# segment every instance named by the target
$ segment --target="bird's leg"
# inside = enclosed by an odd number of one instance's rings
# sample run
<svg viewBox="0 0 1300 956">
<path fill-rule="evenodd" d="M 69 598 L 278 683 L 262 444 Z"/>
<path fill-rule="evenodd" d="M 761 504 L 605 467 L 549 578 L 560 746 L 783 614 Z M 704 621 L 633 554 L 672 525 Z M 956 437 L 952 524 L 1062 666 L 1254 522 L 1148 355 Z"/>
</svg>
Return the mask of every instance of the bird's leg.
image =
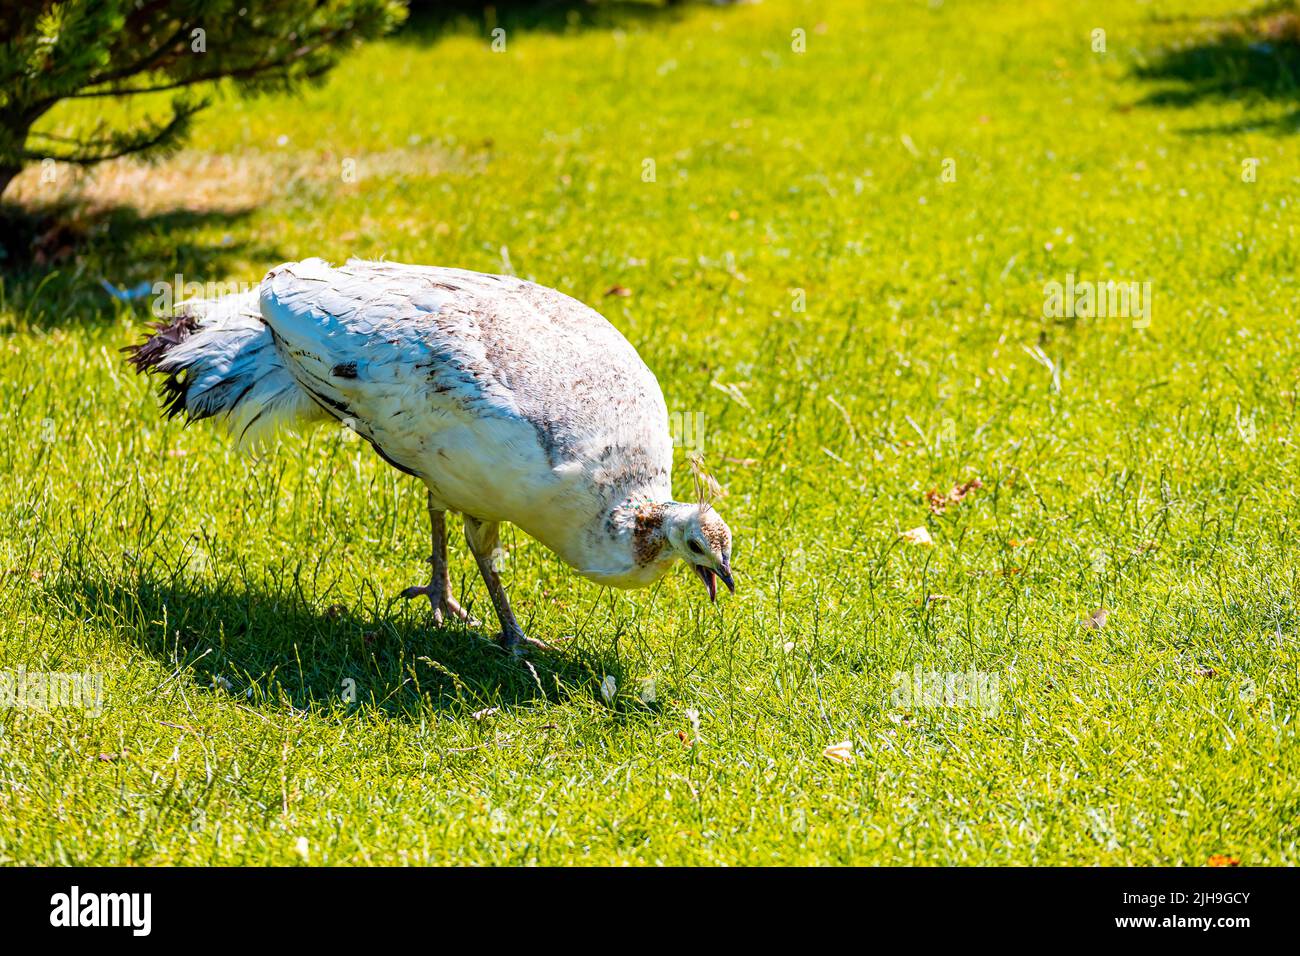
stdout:
<svg viewBox="0 0 1300 956">
<path fill-rule="evenodd" d="M 430 583 L 426 586 L 411 586 L 402 592 L 402 597 L 408 599 L 425 594 L 431 603 L 435 622 L 440 625 L 453 616 L 474 625 L 478 625 L 451 595 L 451 586 L 447 556 L 447 541 L 445 511 L 437 507 L 430 492 L 428 499 L 428 511 L 431 523 L 432 552 L 429 561 L 432 573 Z"/>
<path fill-rule="evenodd" d="M 507 651 L 517 655 L 523 653 L 525 644 L 547 649 L 546 644 L 526 636 L 518 624 L 510 606 L 504 587 L 491 559 L 499 541 L 499 524 L 495 522 L 483 522 L 466 515 L 464 519 L 467 542 L 475 558 L 501 625 L 500 642 Z"/>
</svg>

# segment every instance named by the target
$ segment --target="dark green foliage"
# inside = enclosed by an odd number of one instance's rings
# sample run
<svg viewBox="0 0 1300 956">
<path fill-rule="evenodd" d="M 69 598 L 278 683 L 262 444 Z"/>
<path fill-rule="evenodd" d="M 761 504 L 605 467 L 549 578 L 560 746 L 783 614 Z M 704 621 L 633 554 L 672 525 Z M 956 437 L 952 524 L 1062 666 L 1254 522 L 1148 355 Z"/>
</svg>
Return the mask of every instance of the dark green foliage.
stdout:
<svg viewBox="0 0 1300 956">
<path fill-rule="evenodd" d="M 0 6 L 0 194 L 26 163 L 45 159 L 89 165 L 122 155 L 159 153 L 179 146 L 194 116 L 209 103 L 199 90 L 215 81 L 229 78 L 242 93 L 282 91 L 324 75 L 348 45 L 386 33 L 405 18 L 405 6 L 393 0 L 324 0 L 314 3 L 229 0 L 40 0 L 32 3 Z M 168 114 L 120 129 L 101 124 L 71 136 L 41 134 L 32 127 L 60 101 L 70 98 L 135 96 L 166 91 L 172 95 Z"/>
</svg>

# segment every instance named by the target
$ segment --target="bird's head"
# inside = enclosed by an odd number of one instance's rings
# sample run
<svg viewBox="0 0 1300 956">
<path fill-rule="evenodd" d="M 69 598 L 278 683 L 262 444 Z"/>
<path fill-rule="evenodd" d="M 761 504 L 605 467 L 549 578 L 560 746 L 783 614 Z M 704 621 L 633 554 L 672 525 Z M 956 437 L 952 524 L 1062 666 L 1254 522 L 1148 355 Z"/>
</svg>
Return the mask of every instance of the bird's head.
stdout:
<svg viewBox="0 0 1300 956">
<path fill-rule="evenodd" d="M 718 579 L 734 594 L 735 588 L 731 570 L 731 535 L 728 526 L 710 505 L 691 505 L 679 503 L 668 511 L 664 525 L 664 533 L 673 556 L 683 559 L 699 577 L 707 588 L 711 601 L 716 601 Z"/>
</svg>

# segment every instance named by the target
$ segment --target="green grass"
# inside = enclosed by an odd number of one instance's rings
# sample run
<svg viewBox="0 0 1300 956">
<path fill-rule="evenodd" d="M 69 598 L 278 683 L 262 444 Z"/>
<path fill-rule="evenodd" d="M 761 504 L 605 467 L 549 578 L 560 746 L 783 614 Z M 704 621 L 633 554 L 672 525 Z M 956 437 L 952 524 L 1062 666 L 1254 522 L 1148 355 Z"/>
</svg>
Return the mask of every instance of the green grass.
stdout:
<svg viewBox="0 0 1300 956">
<path fill-rule="evenodd" d="M 76 255 L 6 275 L 0 322 L 0 670 L 90 671 L 103 676 L 104 710 L 0 710 L 0 863 L 266 864 L 312 863 L 765 864 L 1202 864 L 1218 853 L 1252 864 L 1296 864 L 1300 837 L 1298 476 L 1297 189 L 1292 85 L 1265 81 L 1228 96 L 1186 70 L 1217 68 L 1214 50 L 1162 72 L 1158 53 L 1231 3 L 801 2 L 769 2 L 509 31 L 506 52 L 491 53 L 484 29 L 418 30 L 351 54 L 324 87 L 298 99 L 223 100 L 199 122 L 189 150 L 116 208 L 88 217 Z M 127 372 L 116 349 L 140 336 L 148 309 L 113 305 L 96 281 L 256 280 L 278 260 L 355 255 L 519 273 L 596 305 L 627 335 L 658 375 L 672 410 L 706 415 L 708 462 L 729 494 L 720 509 L 734 530 L 738 593 L 712 607 L 682 570 L 647 592 L 611 593 L 579 580 L 540 546 L 512 531 L 506 578 L 522 621 L 536 637 L 573 639 L 523 666 L 395 596 L 427 572 L 421 489 L 330 429 L 287 441 L 260 460 L 240 459 L 214 430 L 161 421 L 150 386 Z M 1044 283 L 1079 279 L 1152 282 L 1153 320 L 1044 318 Z M 914 669 L 996 675 L 1000 708 L 894 706 L 893 675 Z M 240 173 L 200 204 L 188 201 L 223 155 L 252 165 L 265 192 L 242 197 Z M 923 493 L 978 477 L 984 486 L 937 516 Z M 457 539 L 452 575 L 480 612 L 487 599 Z M 927 526 L 933 548 L 900 543 L 900 531 Z M 843 740 L 857 752 L 849 765 L 822 755 Z M 361 180 L 343 184 L 334 170 L 356 157 Z M 1111 611 L 1100 631 L 1078 622 L 1100 605 Z M 1242 182 L 1242 159 L 1259 158 L 1257 182 Z M 791 52 L 792 29 L 806 29 L 807 53 Z M 620 690 L 608 705 L 598 687 L 608 674 Z M 1107 30 L 1107 53 L 1089 48 L 1096 27 Z"/>
</svg>

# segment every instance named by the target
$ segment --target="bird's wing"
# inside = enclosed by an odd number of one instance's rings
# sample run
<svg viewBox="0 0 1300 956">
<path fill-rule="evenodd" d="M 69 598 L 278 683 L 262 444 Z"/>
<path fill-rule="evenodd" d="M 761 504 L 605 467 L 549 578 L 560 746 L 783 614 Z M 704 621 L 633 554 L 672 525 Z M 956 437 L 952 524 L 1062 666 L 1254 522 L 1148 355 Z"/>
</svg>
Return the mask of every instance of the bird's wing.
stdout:
<svg viewBox="0 0 1300 956">
<path fill-rule="evenodd" d="M 487 372 L 486 348 L 467 309 L 482 287 L 497 278 L 465 273 L 433 279 L 410 267 L 377 274 L 370 269 L 333 268 L 316 258 L 272 269 L 261 285 L 261 311 L 282 352 L 291 360 L 305 387 L 327 399 L 356 388 L 347 383 L 410 385 L 413 369 L 438 392 L 456 391 L 487 400 L 493 383 Z"/>
<path fill-rule="evenodd" d="M 448 270 L 435 280 L 421 270 L 405 267 L 398 269 L 333 268 L 321 260 L 311 259 L 278 267 L 264 278 L 260 291 L 261 313 L 287 366 L 299 385 L 327 412 L 369 440 L 393 465 L 419 474 L 420 437 L 461 422 L 491 419 L 517 420 L 518 413 L 509 391 L 490 375 L 485 347 L 467 307 L 494 278 Z"/>
<path fill-rule="evenodd" d="M 444 268 L 352 261 L 337 269 L 315 259 L 276 267 L 261 284 L 261 310 L 287 366 L 304 389 L 332 415 L 351 424 L 394 463 L 429 478 L 415 464 L 420 455 L 440 454 L 427 433 L 460 425 L 494 466 L 512 466 L 518 481 L 529 484 L 540 471 L 589 490 L 595 498 L 617 497 L 632 488 L 667 494 L 672 456 L 667 412 L 658 383 L 627 340 L 599 314 L 568 296 L 518 279 Z"/>
</svg>

